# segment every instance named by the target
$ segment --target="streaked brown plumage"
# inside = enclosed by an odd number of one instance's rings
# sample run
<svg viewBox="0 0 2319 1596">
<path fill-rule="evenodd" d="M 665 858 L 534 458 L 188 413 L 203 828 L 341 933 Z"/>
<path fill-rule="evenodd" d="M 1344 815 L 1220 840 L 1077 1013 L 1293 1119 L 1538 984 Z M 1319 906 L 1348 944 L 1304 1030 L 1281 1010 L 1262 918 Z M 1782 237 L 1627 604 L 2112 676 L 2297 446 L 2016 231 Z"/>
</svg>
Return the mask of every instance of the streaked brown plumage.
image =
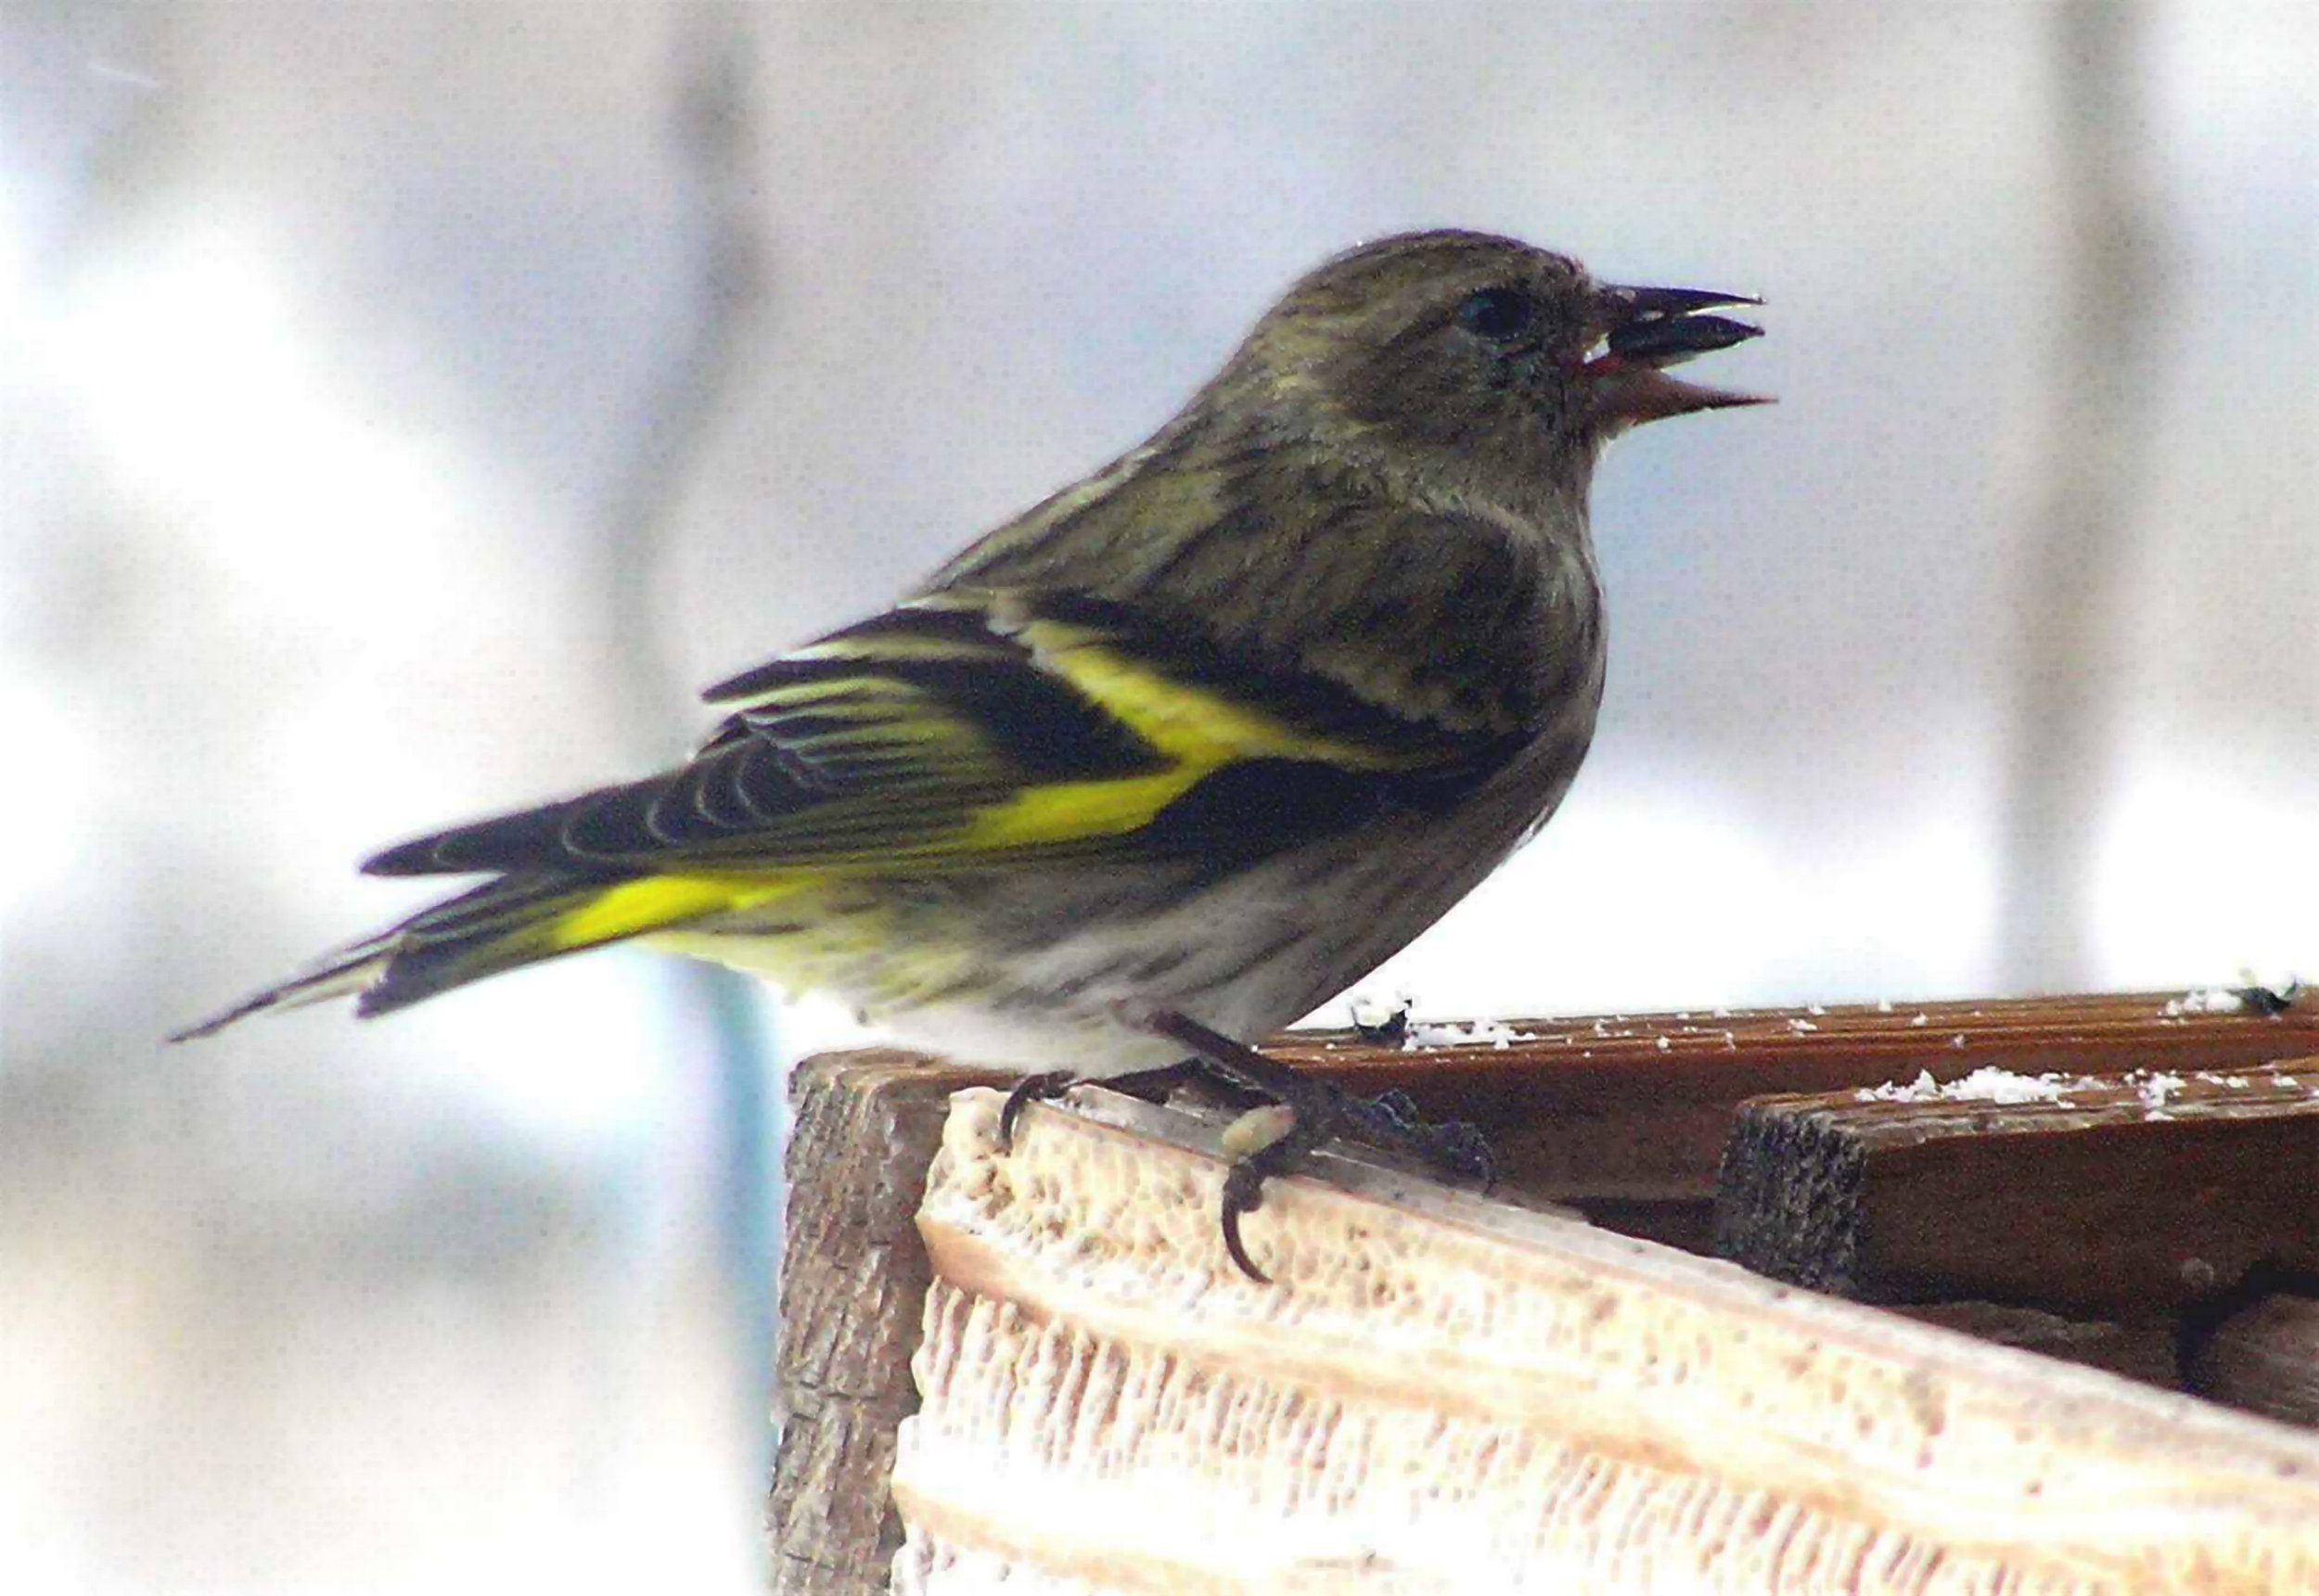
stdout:
<svg viewBox="0 0 2319 1596">
<path fill-rule="evenodd" d="M 1388 239 L 1330 261 L 1288 290 L 1217 376 L 1147 443 L 975 543 L 900 606 L 711 690 L 729 715 L 693 762 L 668 772 L 416 840 L 370 862 L 378 874 L 486 873 L 485 881 L 196 1028 L 204 1032 L 254 1010 L 348 992 L 377 1013 L 533 961 L 634 936 L 833 992 L 925 1045 L 970 1058 L 1097 1074 L 1166 1064 L 1185 1050 L 1138 1017 L 1165 1011 L 1243 1041 L 1263 1036 L 1359 977 L 1447 910 L 1554 811 L 1589 745 L 1604 678 L 1603 619 L 1585 500 L 1603 443 L 1637 422 L 1749 400 L 1678 382 L 1659 368 L 1754 331 L 1698 312 L 1735 296 L 1598 286 L 1575 262 L 1498 236 L 1438 231 Z"/>
</svg>

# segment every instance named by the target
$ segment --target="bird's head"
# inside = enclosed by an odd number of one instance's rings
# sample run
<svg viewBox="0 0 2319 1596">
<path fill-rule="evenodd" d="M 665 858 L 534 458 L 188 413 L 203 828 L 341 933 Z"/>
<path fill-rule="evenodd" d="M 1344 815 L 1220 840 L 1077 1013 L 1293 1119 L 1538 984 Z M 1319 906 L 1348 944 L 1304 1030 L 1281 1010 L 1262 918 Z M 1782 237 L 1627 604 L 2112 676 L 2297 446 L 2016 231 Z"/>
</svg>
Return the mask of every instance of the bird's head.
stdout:
<svg viewBox="0 0 2319 1596">
<path fill-rule="evenodd" d="M 1703 312 L 1710 307 L 1758 302 L 1742 294 L 1600 285 L 1575 261 L 1508 238 L 1458 230 L 1394 236 L 1356 249 L 1324 264 L 1293 286 L 1250 333 L 1225 378 L 1281 427 L 1371 453 L 1416 449 L 1533 473 L 1569 465 L 1582 474 L 1605 441 L 1634 425 L 1694 411 L 1764 402 L 1755 396 L 1693 384 L 1668 374 L 1674 364 L 1759 336 L 1760 328 Z"/>
</svg>

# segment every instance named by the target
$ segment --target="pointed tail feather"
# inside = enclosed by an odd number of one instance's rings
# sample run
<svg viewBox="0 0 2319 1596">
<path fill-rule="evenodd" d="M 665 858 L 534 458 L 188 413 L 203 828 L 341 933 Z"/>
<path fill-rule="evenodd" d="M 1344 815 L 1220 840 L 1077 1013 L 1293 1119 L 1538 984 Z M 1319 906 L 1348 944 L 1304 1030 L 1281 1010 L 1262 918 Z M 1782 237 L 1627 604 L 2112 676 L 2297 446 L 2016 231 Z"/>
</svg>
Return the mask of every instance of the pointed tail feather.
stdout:
<svg viewBox="0 0 2319 1596">
<path fill-rule="evenodd" d="M 374 940 L 347 949 L 278 985 L 265 989 L 219 1013 L 169 1035 L 166 1040 L 173 1044 L 209 1037 L 252 1015 L 275 1009 L 288 1009 L 359 992 L 373 983 L 384 970 L 391 954 Z"/>
<path fill-rule="evenodd" d="M 352 995 L 362 1015 L 381 1015 L 493 975 L 780 895 L 791 887 L 773 884 L 660 876 L 609 883 L 545 875 L 513 875 L 492 880 L 330 955 L 314 966 L 169 1038 L 175 1042 L 207 1037 L 251 1015 Z"/>
</svg>

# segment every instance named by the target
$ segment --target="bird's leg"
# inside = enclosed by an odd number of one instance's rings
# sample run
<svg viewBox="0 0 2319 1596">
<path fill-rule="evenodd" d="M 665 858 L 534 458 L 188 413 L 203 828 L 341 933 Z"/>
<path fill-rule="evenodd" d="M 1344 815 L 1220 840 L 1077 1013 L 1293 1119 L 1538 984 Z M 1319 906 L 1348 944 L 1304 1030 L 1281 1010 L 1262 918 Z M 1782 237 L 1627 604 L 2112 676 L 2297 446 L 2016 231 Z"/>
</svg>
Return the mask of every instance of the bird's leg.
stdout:
<svg viewBox="0 0 2319 1596">
<path fill-rule="evenodd" d="M 1429 1126 L 1407 1093 L 1394 1089 L 1372 1098 L 1358 1098 L 1327 1082 L 1320 1081 L 1176 1012 L 1160 1010 L 1136 1015 L 1139 1026 L 1193 1049 L 1196 1061 L 1208 1065 L 1215 1077 L 1250 1095 L 1329 1122 L 1326 1133 L 1383 1150 L 1413 1155 L 1445 1176 L 1493 1183 L 1495 1174 L 1485 1141 L 1476 1128 L 1461 1121 Z"/>
<path fill-rule="evenodd" d="M 1176 1089 L 1197 1086 L 1209 1094 L 1220 1098 L 1235 1108 L 1245 1108 L 1263 1100 L 1261 1094 L 1240 1086 L 1233 1078 L 1204 1058 L 1194 1054 L 1168 1066 L 1094 1079 L 1103 1087 L 1151 1103 L 1164 1103 Z"/>
<path fill-rule="evenodd" d="M 1053 1100 L 1075 1085 L 1092 1083 L 1151 1103 L 1163 1103 L 1173 1091 L 1185 1086 L 1201 1085 L 1238 1108 L 1264 1100 L 1263 1094 L 1239 1085 L 1233 1077 L 1199 1055 L 1191 1055 L 1167 1066 L 1102 1077 L 1089 1077 L 1064 1070 L 1042 1072 L 1024 1077 L 1010 1090 L 1002 1107 L 999 1123 L 999 1146 L 1009 1150 L 1023 1107 L 1031 1102 Z"/>
<path fill-rule="evenodd" d="M 1367 1101 L 1354 1097 L 1330 1083 L 1308 1077 L 1173 1010 L 1148 1010 L 1130 1016 L 1139 1028 L 1180 1043 L 1224 1079 L 1278 1106 L 1247 1111 L 1224 1131 L 1225 1148 L 1236 1155 L 1224 1185 L 1221 1219 L 1225 1248 L 1241 1271 L 1260 1283 L 1268 1279 L 1249 1259 L 1239 1234 L 1239 1218 L 1261 1205 L 1262 1183 L 1332 1137 L 1414 1156 L 1443 1175 L 1478 1180 L 1485 1188 L 1495 1179 L 1486 1143 L 1471 1125 L 1425 1126 L 1408 1096 L 1396 1091 Z"/>
</svg>

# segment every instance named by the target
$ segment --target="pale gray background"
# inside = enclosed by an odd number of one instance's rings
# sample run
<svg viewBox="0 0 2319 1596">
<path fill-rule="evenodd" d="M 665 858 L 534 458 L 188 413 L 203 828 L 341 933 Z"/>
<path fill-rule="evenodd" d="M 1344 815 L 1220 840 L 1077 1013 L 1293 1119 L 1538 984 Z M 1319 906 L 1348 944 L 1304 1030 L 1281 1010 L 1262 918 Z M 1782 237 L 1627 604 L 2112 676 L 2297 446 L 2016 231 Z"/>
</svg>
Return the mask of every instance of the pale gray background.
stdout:
<svg viewBox="0 0 2319 1596">
<path fill-rule="evenodd" d="M 749 1000 L 620 952 L 512 978 L 372 1028 L 314 1012 L 164 1052 L 157 1035 L 416 900 L 351 872 L 364 852 L 419 829 L 646 766 L 704 729 L 689 689 L 875 606 L 974 532 L 1142 437 L 1208 371 L 1288 277 L 1354 239 L 1420 223 L 1499 228 L 1578 253 L 1608 276 L 1761 290 L 1772 336 L 1715 364 L 1780 405 L 1655 427 L 1612 453 L 1595 498 L 1616 656 L 1591 766 L 1546 838 L 1371 987 L 1449 1015 L 2207 982 L 2319 966 L 2319 7 L 1762 5 L 673 6 L 6 3 L 0 6 L 0 696 L 13 760 L 0 895 L 0 1590 L 750 1590 L 762 1463 L 767 1110 L 754 1062 L 831 1027 L 750 1014 Z"/>
</svg>

